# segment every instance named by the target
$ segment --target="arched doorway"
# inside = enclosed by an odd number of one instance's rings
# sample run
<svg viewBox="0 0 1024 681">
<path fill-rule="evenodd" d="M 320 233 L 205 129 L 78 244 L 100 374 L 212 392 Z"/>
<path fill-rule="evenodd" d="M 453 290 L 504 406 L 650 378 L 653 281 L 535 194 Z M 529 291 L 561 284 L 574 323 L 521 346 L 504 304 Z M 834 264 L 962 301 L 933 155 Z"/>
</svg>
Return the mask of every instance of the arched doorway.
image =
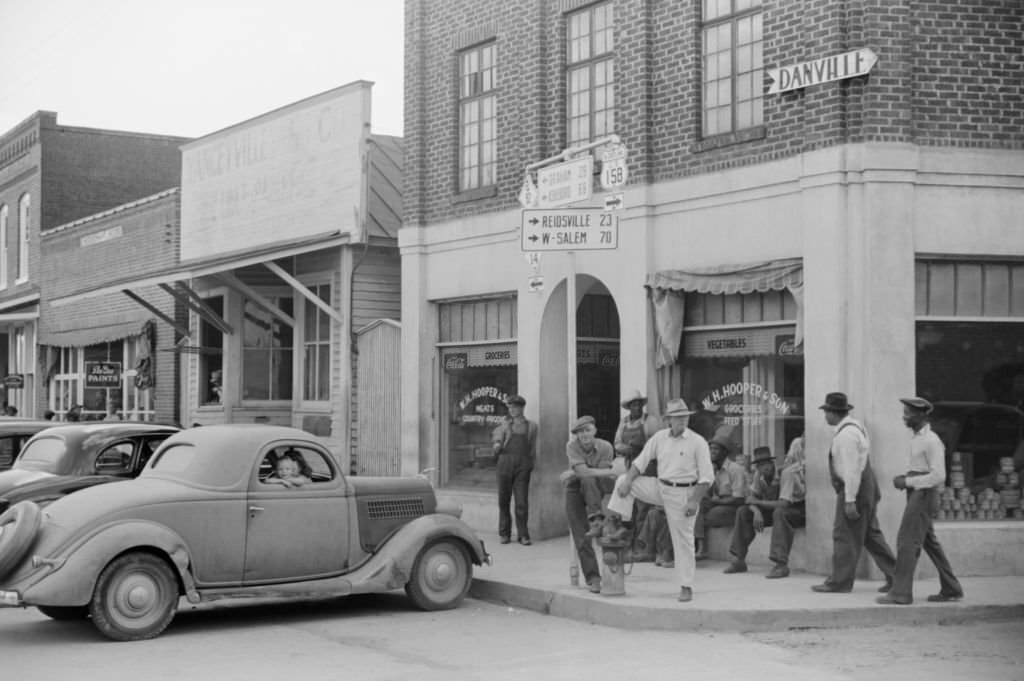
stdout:
<svg viewBox="0 0 1024 681">
<path fill-rule="evenodd" d="M 579 415 L 590 415 L 596 419 L 599 438 L 613 441 L 620 416 L 620 338 L 619 317 L 614 299 L 602 283 L 589 277 L 579 277 L 577 281 L 579 300 L 576 310 L 577 378 L 577 411 Z"/>
</svg>

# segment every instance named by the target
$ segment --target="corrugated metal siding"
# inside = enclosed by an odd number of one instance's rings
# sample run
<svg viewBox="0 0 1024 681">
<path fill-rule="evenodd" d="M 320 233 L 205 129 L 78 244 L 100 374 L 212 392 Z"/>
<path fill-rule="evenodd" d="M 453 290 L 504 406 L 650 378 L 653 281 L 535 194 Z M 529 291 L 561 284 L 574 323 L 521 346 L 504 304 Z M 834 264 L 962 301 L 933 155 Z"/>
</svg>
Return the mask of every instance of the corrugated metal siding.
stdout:
<svg viewBox="0 0 1024 681">
<path fill-rule="evenodd" d="M 400 346 L 401 332 L 398 323 L 392 320 L 380 320 L 359 331 L 357 343 L 358 353 L 356 410 L 357 414 L 357 440 L 354 447 L 357 475 L 400 476 Z"/>
</svg>

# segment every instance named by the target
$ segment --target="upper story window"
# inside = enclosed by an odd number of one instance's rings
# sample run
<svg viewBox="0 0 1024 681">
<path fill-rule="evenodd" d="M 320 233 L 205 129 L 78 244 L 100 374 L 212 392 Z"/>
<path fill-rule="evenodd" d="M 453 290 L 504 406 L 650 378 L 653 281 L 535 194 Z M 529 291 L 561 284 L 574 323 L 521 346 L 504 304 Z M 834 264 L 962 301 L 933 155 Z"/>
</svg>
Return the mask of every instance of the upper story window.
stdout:
<svg viewBox="0 0 1024 681">
<path fill-rule="evenodd" d="M 0 290 L 7 288 L 8 280 L 8 240 L 9 236 L 8 225 L 9 207 L 6 205 L 0 205 Z"/>
<path fill-rule="evenodd" d="M 495 92 L 496 72 L 496 45 L 492 42 L 467 49 L 459 54 L 460 110 L 460 192 L 496 184 L 496 96 Z"/>
<path fill-rule="evenodd" d="M 18 252 L 16 272 L 16 283 L 21 283 L 27 281 L 29 277 L 29 244 L 30 232 L 29 227 L 30 205 L 30 195 L 24 194 L 19 201 L 18 244 Z"/>
<path fill-rule="evenodd" d="M 761 125 L 763 121 L 763 45 L 761 0 L 703 0 L 703 136 L 708 137 Z"/>
<path fill-rule="evenodd" d="M 614 132 L 615 126 L 613 7 L 610 1 L 590 6 L 568 16 L 567 39 L 567 111 L 568 127 L 567 136 L 568 146 L 585 143 Z"/>
</svg>

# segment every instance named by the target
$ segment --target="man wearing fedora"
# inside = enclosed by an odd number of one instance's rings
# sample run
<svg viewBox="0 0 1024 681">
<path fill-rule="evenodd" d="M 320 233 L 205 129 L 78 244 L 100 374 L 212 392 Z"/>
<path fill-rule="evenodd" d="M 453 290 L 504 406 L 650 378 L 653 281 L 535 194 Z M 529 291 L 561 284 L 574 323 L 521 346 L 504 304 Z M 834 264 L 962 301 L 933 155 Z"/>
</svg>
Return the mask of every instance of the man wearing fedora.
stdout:
<svg viewBox="0 0 1024 681">
<path fill-rule="evenodd" d="M 707 440 L 687 427 L 689 416 L 694 413 L 680 397 L 667 402 L 665 416 L 669 427 L 659 431 L 652 436 L 624 475 L 618 478 L 608 508 L 626 520 L 630 520 L 635 499 L 664 507 L 673 544 L 676 570 L 680 585 L 679 601 L 684 602 L 692 601 L 696 567 L 694 549 L 694 523 L 700 507 L 700 500 L 710 485 L 714 475 Z M 657 478 L 640 476 L 650 461 L 657 461 Z"/>
<path fill-rule="evenodd" d="M 600 593 L 601 585 L 600 574 L 591 539 L 599 536 L 603 527 L 605 497 L 612 494 L 616 473 L 613 469 L 614 452 L 611 443 L 596 437 L 596 422 L 592 416 L 587 415 L 577 418 L 571 429 L 572 436 L 565 448 L 570 468 L 560 478 L 565 486 L 565 504 L 572 537 L 586 583 L 591 592 Z"/>
<path fill-rule="evenodd" d="M 919 397 L 899 398 L 903 406 L 903 422 L 912 431 L 906 474 L 897 475 L 893 481 L 895 488 L 906 491 L 907 500 L 897 538 L 897 553 L 895 573 L 891 590 L 876 600 L 881 604 L 909 604 L 913 602 L 912 588 L 915 570 L 922 547 L 933 563 L 939 575 L 940 593 L 928 596 L 928 601 L 939 602 L 958 600 L 963 597 L 963 590 L 934 532 L 932 517 L 938 505 L 938 488 L 945 483 L 945 448 L 939 436 L 930 429 L 929 416 L 933 408 L 931 402 Z"/>
<path fill-rule="evenodd" d="M 833 565 L 831 574 L 823 584 L 812 586 L 813 591 L 827 593 L 849 593 L 853 587 L 857 565 L 863 549 L 867 549 L 886 578 L 885 585 L 878 590 L 886 593 L 891 586 L 896 560 L 879 527 L 876 512 L 881 495 L 869 459 L 870 443 L 864 426 L 848 415 L 853 408 L 844 392 L 832 392 L 827 395 L 824 403 L 819 407 L 824 413 L 826 422 L 835 429 L 829 453 L 830 478 L 837 496 L 833 534 Z"/>
<path fill-rule="evenodd" d="M 522 413 L 527 400 L 519 395 L 507 397 L 506 403 L 508 411 L 507 418 L 492 432 L 492 444 L 496 459 L 498 494 L 500 543 L 505 544 L 511 542 L 511 523 L 510 506 L 513 496 L 515 501 L 515 518 L 519 544 L 527 546 L 531 544 L 528 527 L 528 494 L 531 475 L 536 457 L 538 425 L 524 417 Z"/>
<path fill-rule="evenodd" d="M 736 520 L 737 509 L 744 505 L 748 486 L 747 475 L 742 465 L 729 458 L 733 448 L 731 440 L 723 434 L 713 436 L 709 443 L 709 449 L 714 471 L 714 480 L 707 493 L 701 498 L 701 510 L 697 517 L 694 530 L 695 540 L 696 560 L 706 560 L 709 554 L 705 536 L 707 527 L 733 527 Z"/>
</svg>

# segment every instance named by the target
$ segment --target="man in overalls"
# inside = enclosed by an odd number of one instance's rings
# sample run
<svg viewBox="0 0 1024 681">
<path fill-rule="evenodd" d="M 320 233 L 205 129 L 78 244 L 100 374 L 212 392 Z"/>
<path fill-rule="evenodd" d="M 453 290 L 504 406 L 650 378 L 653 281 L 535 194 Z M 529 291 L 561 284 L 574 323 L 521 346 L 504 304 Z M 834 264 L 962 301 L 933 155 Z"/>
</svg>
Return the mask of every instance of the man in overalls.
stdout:
<svg viewBox="0 0 1024 681">
<path fill-rule="evenodd" d="M 887 579 L 879 592 L 887 593 L 891 587 L 896 560 L 879 527 L 876 512 L 881 495 L 869 461 L 870 444 L 864 426 L 847 414 L 853 409 L 844 393 L 834 392 L 827 395 L 824 404 L 818 407 L 824 411 L 826 422 L 836 428 L 829 454 L 830 477 L 837 496 L 833 534 L 833 566 L 831 574 L 823 584 L 813 585 L 812 590 L 825 593 L 847 593 L 852 591 L 857 565 L 863 549 L 867 549 Z"/>
<path fill-rule="evenodd" d="M 492 442 L 496 458 L 499 516 L 499 529 L 500 543 L 506 544 L 511 542 L 511 527 L 510 504 L 514 496 L 516 526 L 519 544 L 531 546 L 528 527 L 528 490 L 536 456 L 538 425 L 524 417 L 523 412 L 526 401 L 521 395 L 514 395 L 506 399 L 508 414 L 504 422 L 492 432 Z"/>
</svg>

